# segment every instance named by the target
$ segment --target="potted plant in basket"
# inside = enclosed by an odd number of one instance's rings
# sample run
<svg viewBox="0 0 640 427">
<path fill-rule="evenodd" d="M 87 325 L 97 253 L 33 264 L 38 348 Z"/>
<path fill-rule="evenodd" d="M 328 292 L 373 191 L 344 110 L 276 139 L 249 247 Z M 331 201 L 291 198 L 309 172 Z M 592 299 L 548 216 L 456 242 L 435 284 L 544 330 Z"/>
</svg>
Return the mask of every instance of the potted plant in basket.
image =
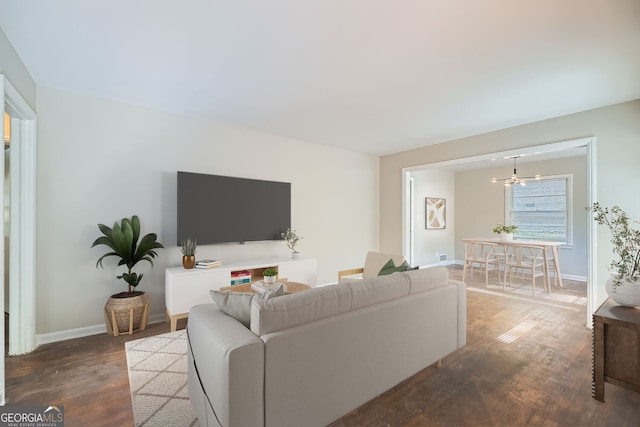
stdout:
<svg viewBox="0 0 640 427">
<path fill-rule="evenodd" d="M 588 211 L 593 212 L 595 221 L 600 225 L 607 225 L 612 235 L 613 252 L 618 257 L 611 262 L 611 278 L 605 282 L 605 288 L 610 297 L 620 305 L 634 307 L 640 306 L 640 231 L 631 227 L 632 222 L 638 223 L 638 221 L 631 221 L 627 214 L 618 205 L 611 208 L 601 206 L 597 201 L 592 207 L 587 207 Z"/>
<path fill-rule="evenodd" d="M 287 246 L 292 252 L 292 258 L 297 260 L 299 253 L 295 248 L 299 240 L 303 238 L 297 234 L 296 230 L 292 230 L 291 228 L 287 228 L 286 232 L 281 233 L 281 237 L 287 242 Z"/>
<path fill-rule="evenodd" d="M 263 274 L 264 283 L 267 284 L 272 284 L 276 282 L 277 276 L 277 270 L 269 268 L 264 271 Z"/>
<path fill-rule="evenodd" d="M 120 223 L 115 222 L 112 228 L 102 224 L 97 225 L 103 235 L 94 241 L 91 247 L 105 245 L 111 250 L 100 257 L 96 264 L 96 268 L 103 267 L 103 260 L 108 257 L 113 256 L 119 259 L 117 266 L 126 266 L 126 272 L 116 276 L 117 279 L 123 279 L 127 284 L 128 288 L 126 292 L 122 292 L 112 295 L 105 306 L 105 318 L 108 333 L 118 336 L 121 332 L 131 334 L 136 331 L 145 329 L 148 319 L 149 299 L 145 292 L 135 290 L 144 276 L 132 270 L 139 262 L 146 261 L 153 267 L 153 260 L 157 255 L 156 249 L 165 247 L 157 241 L 156 233 L 149 233 L 140 239 L 140 219 L 135 215 L 130 218 L 123 218 Z"/>
<path fill-rule="evenodd" d="M 183 267 L 186 269 L 190 269 L 194 268 L 195 262 L 195 254 L 197 251 L 197 245 L 196 241 L 189 238 L 186 238 L 182 243 L 181 247 L 181 251 L 183 255 L 182 259 Z"/>
<path fill-rule="evenodd" d="M 515 225 L 509 225 L 509 226 L 502 224 L 498 224 L 493 228 L 493 232 L 500 235 L 502 241 L 512 241 L 514 233 L 517 231 L 518 227 Z"/>
</svg>

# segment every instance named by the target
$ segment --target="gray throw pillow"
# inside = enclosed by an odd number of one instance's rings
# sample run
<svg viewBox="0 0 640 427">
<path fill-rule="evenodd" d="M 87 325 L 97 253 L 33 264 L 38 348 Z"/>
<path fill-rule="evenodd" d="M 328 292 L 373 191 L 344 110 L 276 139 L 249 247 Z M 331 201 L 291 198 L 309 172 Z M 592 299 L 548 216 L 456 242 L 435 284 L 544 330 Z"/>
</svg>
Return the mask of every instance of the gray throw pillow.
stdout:
<svg viewBox="0 0 640 427">
<path fill-rule="evenodd" d="M 255 298 L 269 299 L 278 296 L 284 295 L 284 288 L 282 282 L 278 286 L 274 286 L 273 289 L 263 293 L 236 292 L 228 291 L 210 290 L 210 294 L 220 310 L 242 323 L 245 327 L 249 328 L 251 319 L 251 302 Z"/>
<path fill-rule="evenodd" d="M 250 327 L 251 302 L 256 294 L 252 293 L 212 290 L 209 291 L 213 299 L 220 309 L 220 310 L 241 322 L 245 327 Z"/>
</svg>

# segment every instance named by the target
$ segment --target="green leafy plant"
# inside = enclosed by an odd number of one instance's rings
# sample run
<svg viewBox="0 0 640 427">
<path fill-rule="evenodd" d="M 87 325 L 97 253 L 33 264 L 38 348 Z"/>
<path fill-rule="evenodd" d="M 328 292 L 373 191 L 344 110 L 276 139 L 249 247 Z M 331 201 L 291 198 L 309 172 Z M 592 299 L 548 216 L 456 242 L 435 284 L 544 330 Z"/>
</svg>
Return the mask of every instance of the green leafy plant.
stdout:
<svg viewBox="0 0 640 427">
<path fill-rule="evenodd" d="M 638 223 L 638 221 L 631 221 L 628 215 L 617 205 L 610 208 L 601 206 L 597 201 L 592 207 L 587 207 L 587 211 L 593 212 L 595 221 L 600 225 L 606 225 L 609 229 L 612 235 L 613 252 L 619 257 L 613 261 L 610 266 L 614 274 L 613 286 L 615 287 L 626 281 L 634 281 L 640 278 L 640 230 L 632 228 L 631 223 Z"/>
<path fill-rule="evenodd" d="M 286 232 L 281 233 L 281 237 L 287 242 L 287 246 L 291 251 L 295 253 L 297 252 L 295 248 L 295 247 L 300 239 L 303 239 L 297 234 L 296 230 L 292 230 L 291 228 L 287 228 Z"/>
<path fill-rule="evenodd" d="M 195 240 L 188 238 L 182 242 L 181 249 L 181 251 L 184 256 L 194 256 L 197 251 L 197 244 Z"/>
<path fill-rule="evenodd" d="M 509 226 L 501 224 L 497 224 L 493 229 L 493 232 L 497 234 L 505 233 L 508 234 L 512 234 L 516 232 L 518 228 L 518 226 L 514 225 L 509 225 Z"/>
<path fill-rule="evenodd" d="M 278 276 L 277 275 L 277 270 L 273 269 L 267 269 L 263 272 L 263 276 L 268 277 Z"/>
<path fill-rule="evenodd" d="M 96 263 L 96 268 L 100 267 L 104 268 L 102 263 L 105 258 L 112 256 L 119 258 L 118 266 L 125 265 L 127 268 L 127 272 L 117 276 L 117 279 L 123 279 L 128 285 L 128 293 L 132 293 L 134 288 L 139 284 L 144 275 L 132 271 L 133 267 L 141 261 L 146 261 L 153 267 L 153 260 L 157 255 L 156 249 L 165 247 L 157 241 L 157 236 L 154 232 L 146 235 L 138 242 L 140 234 L 140 219 L 135 215 L 130 218 L 123 218 L 120 223 L 115 222 L 112 228 L 102 224 L 97 225 L 103 235 L 97 238 L 93 243 L 91 247 L 103 244 L 112 250 L 101 256 Z"/>
</svg>

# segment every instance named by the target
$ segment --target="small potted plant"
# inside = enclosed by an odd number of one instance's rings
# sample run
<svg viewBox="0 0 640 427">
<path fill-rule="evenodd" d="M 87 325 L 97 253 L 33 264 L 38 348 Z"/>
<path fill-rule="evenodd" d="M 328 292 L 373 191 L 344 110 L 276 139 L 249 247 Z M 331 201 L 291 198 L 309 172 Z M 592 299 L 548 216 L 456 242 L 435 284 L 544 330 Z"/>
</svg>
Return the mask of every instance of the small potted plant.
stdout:
<svg viewBox="0 0 640 427">
<path fill-rule="evenodd" d="M 195 240 L 188 238 L 182 242 L 181 251 L 183 255 L 182 259 L 183 267 L 186 269 L 190 269 L 194 268 L 195 262 L 195 254 L 197 251 L 197 244 Z"/>
<path fill-rule="evenodd" d="M 640 307 L 640 230 L 631 227 L 632 220 L 619 206 L 603 207 L 597 202 L 591 207 L 586 209 L 594 214 L 594 220 L 600 225 L 607 225 L 612 235 L 613 252 L 617 257 L 610 263 L 611 277 L 605 283 L 605 289 L 611 298 L 620 305 L 631 307 Z"/>
<path fill-rule="evenodd" d="M 263 275 L 264 283 L 267 284 L 272 284 L 276 282 L 278 272 L 274 269 L 271 268 L 264 270 Z"/>
<path fill-rule="evenodd" d="M 518 227 L 515 225 L 510 225 L 498 224 L 493 228 L 493 232 L 500 235 L 502 241 L 512 241 L 514 233 L 517 231 Z"/>
<path fill-rule="evenodd" d="M 296 250 L 296 246 L 299 240 L 303 238 L 297 234 L 296 230 L 292 230 L 291 228 L 287 228 L 286 232 L 281 233 L 281 237 L 287 242 L 287 246 L 292 252 L 292 258 L 297 259 L 300 253 Z"/>
<path fill-rule="evenodd" d="M 157 241 L 156 233 L 149 233 L 140 239 L 140 219 L 135 215 L 130 218 L 123 218 L 119 224 L 116 220 L 112 228 L 100 223 L 98 227 L 103 235 L 97 238 L 90 247 L 105 245 L 111 250 L 100 257 L 96 264 L 96 268 L 103 267 L 103 260 L 108 257 L 113 256 L 119 259 L 117 266 L 126 266 L 126 272 L 116 276 L 117 279 L 123 279 L 128 285 L 127 291 L 111 295 L 105 307 L 105 319 L 108 333 L 116 336 L 122 333 L 131 334 L 136 331 L 145 329 L 148 320 L 149 298 L 145 292 L 135 290 L 144 276 L 132 270 L 139 263 L 146 260 L 153 268 L 153 260 L 157 255 L 156 249 L 165 247 Z"/>
</svg>

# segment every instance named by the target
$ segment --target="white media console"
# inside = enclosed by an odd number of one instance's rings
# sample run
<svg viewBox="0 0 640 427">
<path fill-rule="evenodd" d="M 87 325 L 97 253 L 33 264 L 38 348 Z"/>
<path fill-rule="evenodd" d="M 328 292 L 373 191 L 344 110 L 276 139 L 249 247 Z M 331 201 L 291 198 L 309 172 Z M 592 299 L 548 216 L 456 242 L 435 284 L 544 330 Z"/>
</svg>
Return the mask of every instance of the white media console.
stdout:
<svg viewBox="0 0 640 427">
<path fill-rule="evenodd" d="M 274 268 L 278 270 L 278 276 L 293 282 L 303 283 L 312 287 L 316 287 L 317 265 L 317 259 L 299 259 L 281 258 L 279 259 L 262 259 L 233 263 L 210 269 L 185 269 L 181 267 L 174 267 L 165 269 L 165 302 L 167 319 L 171 321 L 171 331 L 175 331 L 177 326 L 177 320 L 188 317 L 188 313 L 191 307 L 195 305 L 212 302 L 209 290 L 230 286 L 233 272 L 248 270 L 252 275 L 252 281 L 262 279 L 262 272 L 268 268 Z"/>
</svg>

